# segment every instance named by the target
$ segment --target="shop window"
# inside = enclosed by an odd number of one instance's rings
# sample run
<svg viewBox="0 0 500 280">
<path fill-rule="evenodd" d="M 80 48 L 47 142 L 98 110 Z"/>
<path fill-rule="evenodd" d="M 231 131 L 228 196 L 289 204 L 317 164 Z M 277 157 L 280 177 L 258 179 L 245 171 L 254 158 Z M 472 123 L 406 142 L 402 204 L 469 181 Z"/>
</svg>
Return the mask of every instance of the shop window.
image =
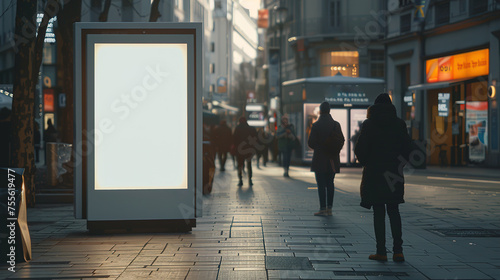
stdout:
<svg viewBox="0 0 500 280">
<path fill-rule="evenodd" d="M 472 15 L 476 15 L 487 11 L 488 9 L 488 0 L 471 0 L 469 4 L 469 13 L 472 17 Z"/>
<path fill-rule="evenodd" d="M 435 17 L 435 21 L 437 25 L 450 23 L 449 22 L 450 18 L 450 2 L 441 2 L 443 3 L 438 3 L 435 8 L 436 10 Z"/>
<path fill-rule="evenodd" d="M 353 77 L 359 77 L 359 71 L 358 69 L 359 65 L 359 53 L 356 51 L 325 51 L 321 53 L 320 58 L 321 67 L 320 71 L 321 76 L 333 76 L 339 73 L 344 76 Z"/>
<path fill-rule="evenodd" d="M 461 15 L 466 13 L 466 0 L 459 0 L 459 14 Z"/>
<path fill-rule="evenodd" d="M 411 29 L 411 14 L 400 15 L 400 33 L 405 33 L 410 31 Z"/>
</svg>

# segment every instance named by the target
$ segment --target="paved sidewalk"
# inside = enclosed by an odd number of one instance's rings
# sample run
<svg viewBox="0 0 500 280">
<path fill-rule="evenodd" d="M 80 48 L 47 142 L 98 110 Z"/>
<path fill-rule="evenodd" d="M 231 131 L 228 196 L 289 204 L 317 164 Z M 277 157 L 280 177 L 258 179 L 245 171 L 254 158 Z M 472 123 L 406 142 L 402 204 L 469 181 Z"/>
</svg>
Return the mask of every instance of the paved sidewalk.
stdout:
<svg viewBox="0 0 500 280">
<path fill-rule="evenodd" d="M 401 206 L 406 263 L 369 261 L 367 256 L 375 251 L 371 211 L 359 207 L 359 169 L 347 169 L 337 176 L 333 217 L 316 217 L 311 214 L 319 208 L 313 174 L 307 168 L 292 167 L 290 179 L 283 178 L 281 168 L 274 166 L 254 170 L 254 186 L 238 188 L 235 171 L 217 172 L 213 192 L 204 198 L 204 216 L 197 219 L 197 226 L 191 233 L 163 234 L 124 234 L 90 235 L 86 230 L 85 221 L 73 219 L 73 205 L 40 205 L 28 211 L 34 258 L 30 263 L 18 264 L 16 273 L 7 272 L 5 266 L 0 266 L 0 279 L 244 279 L 500 279 L 500 205 L 498 192 L 474 191 L 436 187 L 407 188 L 406 203 Z M 476 237 L 478 232 L 497 237 Z M 469 235 L 463 235 L 462 229 L 469 229 Z M 388 248 L 392 244 L 388 237 Z"/>
</svg>

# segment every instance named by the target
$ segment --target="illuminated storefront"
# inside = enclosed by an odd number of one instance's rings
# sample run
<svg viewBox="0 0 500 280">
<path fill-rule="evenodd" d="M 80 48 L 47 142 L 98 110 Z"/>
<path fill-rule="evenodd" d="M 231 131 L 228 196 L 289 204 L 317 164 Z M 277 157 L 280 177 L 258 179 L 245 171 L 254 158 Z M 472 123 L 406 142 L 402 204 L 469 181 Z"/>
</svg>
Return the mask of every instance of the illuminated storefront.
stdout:
<svg viewBox="0 0 500 280">
<path fill-rule="evenodd" d="M 433 58 L 425 61 L 426 77 L 426 84 L 408 87 L 412 92 L 405 96 L 405 102 L 412 102 L 416 90 L 426 89 L 426 129 L 428 150 L 427 163 L 433 165 L 450 166 L 460 166 L 470 164 L 480 164 L 485 162 L 488 149 L 488 116 L 489 104 L 488 99 L 489 49 L 480 49 L 475 51 L 463 52 L 452 55 Z"/>
<path fill-rule="evenodd" d="M 334 76 L 339 73 L 343 76 L 348 77 L 359 77 L 359 73 L 358 69 L 359 65 L 359 53 L 356 51 L 327 51 L 321 53 L 321 76 Z"/>
</svg>

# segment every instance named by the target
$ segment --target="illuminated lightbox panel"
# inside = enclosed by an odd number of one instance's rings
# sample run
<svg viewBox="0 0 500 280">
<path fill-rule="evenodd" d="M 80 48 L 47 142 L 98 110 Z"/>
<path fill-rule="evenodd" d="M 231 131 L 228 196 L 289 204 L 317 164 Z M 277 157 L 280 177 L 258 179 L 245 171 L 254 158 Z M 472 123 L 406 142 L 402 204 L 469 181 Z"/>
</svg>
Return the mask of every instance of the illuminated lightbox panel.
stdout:
<svg viewBox="0 0 500 280">
<path fill-rule="evenodd" d="M 202 164 L 201 69 L 202 23 L 75 23 L 75 159 L 79 161 L 75 169 L 75 217 L 87 219 L 89 228 L 99 223 L 104 224 L 110 221 L 184 221 L 191 221 L 202 214 L 202 196 L 196 194 L 202 192 Z"/>
<path fill-rule="evenodd" d="M 101 43 L 94 44 L 95 52 L 94 128 L 99 132 L 94 134 L 95 148 L 95 190 L 134 189 L 187 189 L 187 113 L 188 102 L 187 85 L 187 44 Z"/>
</svg>

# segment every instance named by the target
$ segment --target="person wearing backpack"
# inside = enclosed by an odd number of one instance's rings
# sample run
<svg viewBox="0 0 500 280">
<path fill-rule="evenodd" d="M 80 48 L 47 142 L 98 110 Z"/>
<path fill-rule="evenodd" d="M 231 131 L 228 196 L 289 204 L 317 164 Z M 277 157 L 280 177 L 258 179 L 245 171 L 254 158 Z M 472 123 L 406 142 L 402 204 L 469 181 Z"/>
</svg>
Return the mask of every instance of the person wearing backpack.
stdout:
<svg viewBox="0 0 500 280">
<path fill-rule="evenodd" d="M 344 145 L 345 139 L 341 130 L 341 125 L 330 116 L 330 104 L 324 101 L 320 106 L 320 117 L 312 126 L 308 141 L 308 146 L 314 150 L 311 167 L 311 171 L 315 172 L 315 176 L 318 187 L 318 191 L 320 207 L 320 211 L 313 214 L 316 216 L 331 216 L 334 194 L 334 181 L 335 173 L 340 173 L 340 151 Z"/>
<path fill-rule="evenodd" d="M 374 228 L 376 240 L 376 254 L 370 255 L 369 260 L 387 261 L 387 256 L 385 234 L 385 216 L 386 210 L 389 217 L 393 241 L 393 262 L 404 262 L 401 218 L 399 210 L 399 204 L 404 202 L 404 179 L 403 168 L 408 159 L 411 149 L 411 140 L 408 133 L 405 122 L 396 116 L 396 109 L 387 93 L 378 95 L 373 105 L 368 108 L 367 119 L 363 122 L 354 151 L 363 168 L 362 178 L 360 190 L 361 200 L 360 206 L 369 209 L 373 206 L 374 220 Z"/>
</svg>

